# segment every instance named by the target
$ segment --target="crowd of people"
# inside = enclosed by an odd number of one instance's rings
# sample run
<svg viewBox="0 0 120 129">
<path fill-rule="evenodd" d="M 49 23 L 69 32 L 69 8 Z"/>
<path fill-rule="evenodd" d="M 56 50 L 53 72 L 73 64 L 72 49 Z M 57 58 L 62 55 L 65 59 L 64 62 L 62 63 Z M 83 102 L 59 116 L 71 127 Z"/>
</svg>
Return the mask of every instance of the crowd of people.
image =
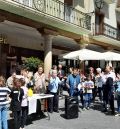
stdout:
<svg viewBox="0 0 120 129">
<path fill-rule="evenodd" d="M 94 103 L 95 99 L 96 101 L 96 97 L 99 98 L 100 105 L 103 105 L 103 111 L 106 112 L 110 110 L 112 115 L 119 116 L 120 114 L 120 75 L 115 73 L 114 69 L 108 65 L 103 72 L 101 68 L 99 68 L 95 69 L 91 67 L 89 69 L 88 67 L 89 71 L 88 73 L 76 68 L 69 68 L 69 72 L 67 75 L 63 69 L 61 64 L 57 67 L 55 64 L 53 67 L 50 71 L 48 76 L 46 77 L 42 66 L 38 66 L 38 68 L 37 72 L 33 74 L 34 73 L 29 72 L 27 68 L 22 68 L 20 74 L 21 75 L 16 75 L 15 71 L 12 72 L 10 77 L 5 81 L 5 78 L 2 76 L 0 76 L 0 121 L 1 121 L 0 125 L 0 129 L 2 129 L 2 125 L 4 129 L 8 129 L 7 116 L 8 105 L 10 102 L 10 109 L 12 112 L 13 117 L 14 121 L 14 129 L 24 129 L 25 124 L 26 126 L 26 121 L 28 113 L 28 104 L 29 90 L 33 89 L 33 93 L 39 94 L 48 93 L 54 95 L 54 97 L 48 99 L 48 110 L 50 113 L 55 112 L 59 113 L 59 96 L 62 95 L 64 89 L 65 90 L 67 91 L 70 97 L 77 97 L 79 96 L 81 101 L 80 101 L 82 105 L 82 110 L 89 110 L 91 107 L 91 103 Z M 40 106 L 42 107 L 37 109 L 41 110 L 39 111 L 39 115 L 43 114 L 44 107 Z M 117 111 L 115 111 L 114 101 L 116 97 L 117 103 Z M 43 104 L 40 105 L 44 105 L 44 101 L 45 100 L 40 100 L 39 103 L 43 103 Z"/>
</svg>

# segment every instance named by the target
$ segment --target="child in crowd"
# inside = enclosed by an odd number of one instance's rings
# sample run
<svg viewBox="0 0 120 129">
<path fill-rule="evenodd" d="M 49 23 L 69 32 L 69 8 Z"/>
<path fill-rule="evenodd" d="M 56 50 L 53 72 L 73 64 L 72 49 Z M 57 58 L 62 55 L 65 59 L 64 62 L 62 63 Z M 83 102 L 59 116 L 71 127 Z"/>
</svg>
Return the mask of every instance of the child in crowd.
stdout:
<svg viewBox="0 0 120 129">
<path fill-rule="evenodd" d="M 101 71 L 101 68 L 97 68 L 96 71 L 97 73 L 95 77 L 95 86 L 97 87 L 98 91 L 99 99 L 101 103 L 103 100 L 103 75 Z"/>
<path fill-rule="evenodd" d="M 90 76 L 88 75 L 86 79 L 88 79 L 83 83 L 84 91 L 84 96 L 83 94 L 84 98 L 84 110 L 85 108 L 89 110 L 92 98 L 92 90 L 94 87 L 94 82 L 92 81 Z"/>
<path fill-rule="evenodd" d="M 20 78 L 21 84 L 22 84 L 21 88 L 23 89 L 24 93 L 24 95 L 22 99 L 21 108 L 22 106 L 21 115 L 21 122 L 20 126 L 21 128 L 19 129 L 24 129 L 24 127 L 26 124 L 27 115 L 28 109 L 28 88 L 26 87 L 25 80 L 24 78 Z"/>
<path fill-rule="evenodd" d="M 19 129 L 20 128 L 21 118 L 21 105 L 22 99 L 24 95 L 24 92 L 22 88 L 21 89 L 22 84 L 20 78 L 16 78 L 13 80 L 13 84 L 14 86 L 11 92 L 10 96 L 12 100 L 11 103 L 12 107 L 11 105 L 12 109 L 14 118 L 14 129 Z"/>
<path fill-rule="evenodd" d="M 2 129 L 8 129 L 7 116 L 7 105 L 9 102 L 8 98 L 11 91 L 10 90 L 7 86 L 6 88 L 5 79 L 3 76 L 0 76 L 0 129 L 4 128 Z"/>
</svg>

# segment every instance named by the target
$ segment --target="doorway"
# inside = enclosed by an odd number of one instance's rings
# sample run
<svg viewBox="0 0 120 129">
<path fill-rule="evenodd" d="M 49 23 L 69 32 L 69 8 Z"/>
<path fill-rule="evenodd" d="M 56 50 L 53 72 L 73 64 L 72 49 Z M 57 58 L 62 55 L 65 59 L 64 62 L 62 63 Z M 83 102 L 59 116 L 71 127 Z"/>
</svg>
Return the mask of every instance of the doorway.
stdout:
<svg viewBox="0 0 120 129">
<path fill-rule="evenodd" d="M 97 35 L 104 34 L 104 14 L 100 13 L 96 13 L 95 16 L 96 14 L 95 21 L 95 34 Z"/>
<path fill-rule="evenodd" d="M 70 6 L 74 5 L 73 4 L 73 0 L 64 0 L 64 3 Z"/>
<path fill-rule="evenodd" d="M 117 22 L 117 40 L 119 40 L 120 42 L 120 22 Z"/>
<path fill-rule="evenodd" d="M 64 16 L 65 21 L 70 22 L 74 23 L 73 22 L 73 15 L 74 11 L 72 7 L 73 5 L 73 0 L 64 0 L 65 5 L 64 8 L 64 14 L 65 18 Z"/>
</svg>

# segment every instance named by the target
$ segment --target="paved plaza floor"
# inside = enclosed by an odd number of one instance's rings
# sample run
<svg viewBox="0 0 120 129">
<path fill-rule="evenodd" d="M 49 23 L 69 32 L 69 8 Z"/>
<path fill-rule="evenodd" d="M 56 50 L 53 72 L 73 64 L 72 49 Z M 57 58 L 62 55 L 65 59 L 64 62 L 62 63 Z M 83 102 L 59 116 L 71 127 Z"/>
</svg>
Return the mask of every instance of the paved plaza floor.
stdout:
<svg viewBox="0 0 120 129">
<path fill-rule="evenodd" d="M 106 113 L 101 112 L 101 107 L 98 102 L 95 103 L 90 110 L 87 110 L 83 111 L 80 107 L 79 116 L 79 117 L 75 119 L 70 119 L 68 120 L 64 118 L 64 99 L 61 99 L 60 102 L 60 112 L 58 113 L 54 113 L 50 114 L 50 120 L 48 120 L 48 117 L 40 119 L 39 117 L 37 120 L 37 118 L 28 124 L 25 128 L 26 129 L 120 129 L 120 116 L 116 117 L 109 114 L 104 114 Z M 14 129 L 12 123 L 10 121 L 10 124 L 12 124 L 12 127 L 10 129 Z"/>
</svg>

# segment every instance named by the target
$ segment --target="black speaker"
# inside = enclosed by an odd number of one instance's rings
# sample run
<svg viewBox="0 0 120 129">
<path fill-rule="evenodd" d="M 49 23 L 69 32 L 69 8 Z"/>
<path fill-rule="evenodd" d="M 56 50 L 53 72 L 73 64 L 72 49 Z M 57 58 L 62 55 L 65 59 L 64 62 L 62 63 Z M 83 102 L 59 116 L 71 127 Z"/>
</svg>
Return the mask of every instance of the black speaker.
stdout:
<svg viewBox="0 0 120 129">
<path fill-rule="evenodd" d="M 65 97 L 65 117 L 68 119 L 78 118 L 78 98 L 76 97 Z"/>
</svg>

